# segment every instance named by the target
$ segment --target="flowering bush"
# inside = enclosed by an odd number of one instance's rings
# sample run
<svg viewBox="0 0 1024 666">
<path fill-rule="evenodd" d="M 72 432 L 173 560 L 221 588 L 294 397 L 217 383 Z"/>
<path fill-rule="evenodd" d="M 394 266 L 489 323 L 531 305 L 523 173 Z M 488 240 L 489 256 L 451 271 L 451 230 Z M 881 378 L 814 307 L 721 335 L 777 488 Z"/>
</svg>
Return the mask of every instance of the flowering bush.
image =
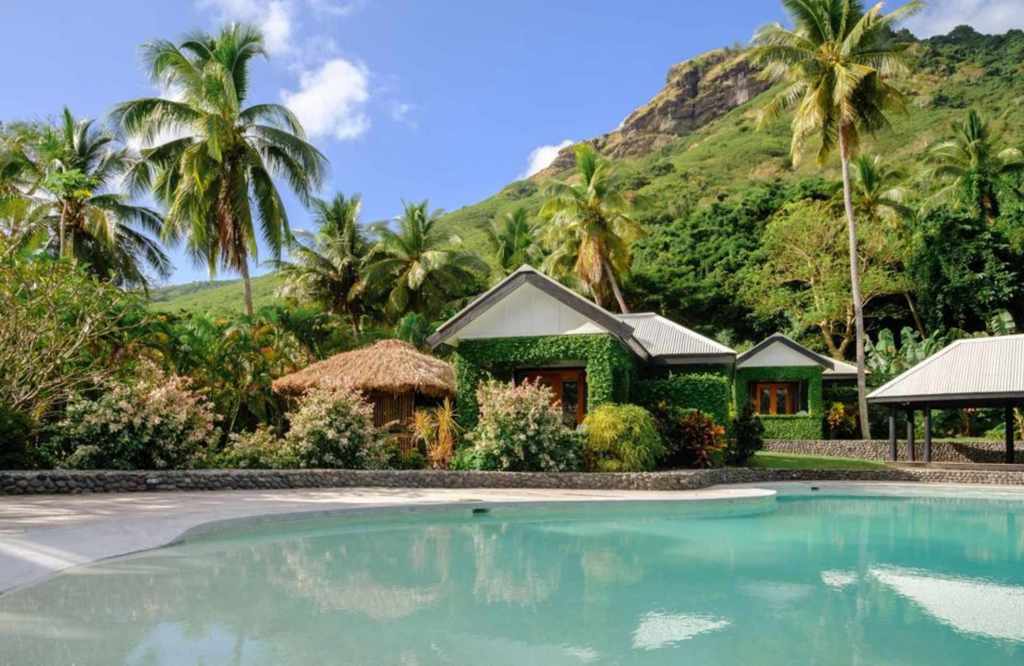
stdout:
<svg viewBox="0 0 1024 666">
<path fill-rule="evenodd" d="M 67 404 L 62 418 L 52 426 L 49 447 L 57 463 L 62 466 L 89 469 L 162 469 L 194 467 L 201 462 L 210 445 L 220 438 L 211 405 L 203 396 L 190 390 L 186 380 L 177 376 L 166 376 L 150 367 L 148 377 L 123 384 L 108 382 L 102 386 L 102 392 L 96 399 L 77 395 Z"/>
<path fill-rule="evenodd" d="M 266 426 L 260 426 L 255 431 L 229 434 L 227 445 L 222 452 L 212 459 L 212 466 L 227 468 L 282 469 L 298 467 L 298 460 L 291 447 L 270 428 Z"/>
<path fill-rule="evenodd" d="M 286 437 L 286 445 L 297 461 L 299 468 L 323 468 L 374 469 L 383 468 L 387 462 L 387 453 L 383 436 L 373 424 L 373 407 L 364 400 L 360 393 L 345 388 L 315 390 L 305 396 L 296 411 L 289 416 L 291 428 Z"/>
<path fill-rule="evenodd" d="M 481 384 L 477 392 L 480 415 L 477 427 L 468 435 L 473 447 L 469 451 L 461 451 L 453 463 L 456 467 L 508 471 L 571 471 L 579 468 L 582 448 L 582 434 L 564 427 L 560 408 L 552 404 L 552 396 L 548 388 L 527 382 L 519 386 L 492 381 Z"/>
<path fill-rule="evenodd" d="M 636 405 L 604 404 L 588 414 L 583 424 L 587 437 L 584 456 L 588 471 L 613 472 L 633 472 L 653 470 L 665 449 L 654 419 L 648 411 Z"/>
</svg>

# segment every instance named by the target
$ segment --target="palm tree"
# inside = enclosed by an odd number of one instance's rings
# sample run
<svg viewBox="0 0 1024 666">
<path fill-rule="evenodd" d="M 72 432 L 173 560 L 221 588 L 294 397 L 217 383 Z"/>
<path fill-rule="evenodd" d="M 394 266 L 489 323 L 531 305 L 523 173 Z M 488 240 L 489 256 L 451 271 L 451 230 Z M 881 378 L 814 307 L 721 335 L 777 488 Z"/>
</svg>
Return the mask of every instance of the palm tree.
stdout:
<svg viewBox="0 0 1024 666">
<path fill-rule="evenodd" d="M 972 108 L 964 121 L 952 123 L 953 137 L 939 142 L 929 149 L 928 160 L 931 166 L 927 173 L 929 180 L 948 181 L 948 185 L 938 192 L 936 196 L 945 197 L 955 195 L 968 204 L 974 206 L 990 222 L 1000 216 L 999 190 L 1005 187 L 1014 189 L 1007 176 L 1024 173 L 1024 154 L 1016 148 L 999 149 L 996 144 L 998 137 L 978 112 Z"/>
<path fill-rule="evenodd" d="M 540 256 L 537 228 L 530 223 L 527 210 L 521 207 L 495 220 L 484 229 L 487 242 L 490 248 L 495 266 L 494 274 L 498 280 L 506 277 L 524 264 L 535 262 Z"/>
<path fill-rule="evenodd" d="M 170 262 L 157 241 L 146 234 L 159 234 L 163 220 L 159 213 L 149 208 L 131 204 L 126 195 L 113 190 L 132 164 L 133 158 L 127 148 L 117 145 L 112 134 L 95 128 L 92 120 L 77 120 L 66 107 L 57 126 L 42 128 L 36 137 L 37 143 L 26 148 L 33 165 L 23 173 L 38 174 L 24 196 L 32 202 L 32 208 L 23 210 L 26 220 L 34 219 L 50 232 L 47 249 L 53 254 L 86 264 L 92 273 L 125 286 L 148 286 L 147 268 L 162 278 L 170 274 Z"/>
<path fill-rule="evenodd" d="M 546 200 L 541 209 L 541 217 L 551 222 L 546 239 L 551 252 L 545 264 L 545 270 L 560 278 L 573 277 L 601 304 L 607 301 L 608 291 L 612 292 L 621 312 L 630 312 L 620 290 L 620 278 L 630 270 L 632 259 L 630 245 L 644 233 L 639 223 L 630 216 L 631 206 L 624 196 L 613 187 L 611 164 L 600 157 L 590 144 L 580 144 L 574 148 L 579 184 L 557 180 L 549 186 Z"/>
<path fill-rule="evenodd" d="M 905 176 L 902 172 L 887 165 L 880 156 L 869 157 L 861 154 L 851 163 L 853 175 L 853 204 L 855 213 L 872 224 L 887 224 L 891 240 L 906 248 L 908 241 L 906 227 L 903 222 L 914 215 L 914 210 L 903 202 L 907 197 L 907 189 L 901 184 Z M 910 292 L 905 290 L 903 294 L 918 331 L 921 335 L 925 335 L 925 329 Z"/>
<path fill-rule="evenodd" d="M 348 198 L 339 193 L 330 202 L 314 198 L 312 205 L 317 233 L 297 232 L 297 236 L 307 242 L 295 246 L 291 250 L 292 261 L 277 262 L 277 267 L 285 281 L 282 294 L 288 296 L 296 296 L 316 301 L 332 314 L 350 317 L 354 334 L 359 335 L 359 318 L 361 311 L 362 282 L 360 272 L 369 247 L 358 222 L 362 198 L 357 194 Z"/>
<path fill-rule="evenodd" d="M 864 437 L 870 437 L 866 393 L 864 316 L 858 264 L 857 229 L 854 211 L 850 163 L 859 150 L 861 133 L 872 133 L 889 126 L 887 111 L 905 109 L 904 96 L 887 81 L 891 76 L 907 71 L 903 56 L 907 46 L 892 41 L 892 25 L 924 6 L 919 0 L 912 0 L 896 11 L 883 16 L 881 2 L 865 12 L 860 0 L 781 0 L 796 27 L 791 30 L 775 24 L 764 27 L 755 35 L 752 56 L 755 62 L 765 67 L 765 75 L 773 79 L 786 79 L 787 85 L 760 112 L 759 124 L 762 126 L 796 105 L 792 126 L 791 156 L 794 166 L 798 164 L 807 141 L 816 136 L 819 142 L 818 161 L 821 165 L 837 147 L 842 169 L 844 204 L 848 226 L 851 287 L 855 315 L 860 423 Z"/>
<path fill-rule="evenodd" d="M 205 263 L 213 276 L 219 264 L 242 274 L 246 312 L 253 315 L 249 259 L 258 257 L 256 228 L 275 260 L 291 240 L 287 214 L 272 175 L 282 177 L 305 205 L 322 180 L 327 159 L 309 143 L 299 122 L 292 112 L 278 104 L 260 104 L 244 107 L 249 89 L 249 65 L 253 58 L 265 54 L 262 34 L 250 26 L 231 24 L 215 36 L 200 33 L 189 36 L 179 45 L 159 39 L 143 46 L 153 81 L 174 93 L 174 98 L 143 98 L 121 103 L 113 115 L 128 135 L 138 138 L 149 146 L 141 152 L 145 160 L 130 174 L 133 187 L 152 189 L 167 208 L 163 236 L 169 240 L 187 239 L 187 248 L 197 263 Z"/>
<path fill-rule="evenodd" d="M 398 231 L 393 230 L 383 223 L 376 226 L 378 240 L 369 255 L 364 277 L 368 289 L 386 291 L 386 309 L 391 316 L 397 318 L 409 311 L 424 314 L 432 314 L 451 297 L 463 291 L 489 270 L 487 264 L 476 255 L 463 249 L 461 239 L 455 235 L 444 235 L 437 225 L 442 211 L 429 212 L 427 200 L 419 203 L 404 203 L 404 213 L 397 219 Z"/>
</svg>

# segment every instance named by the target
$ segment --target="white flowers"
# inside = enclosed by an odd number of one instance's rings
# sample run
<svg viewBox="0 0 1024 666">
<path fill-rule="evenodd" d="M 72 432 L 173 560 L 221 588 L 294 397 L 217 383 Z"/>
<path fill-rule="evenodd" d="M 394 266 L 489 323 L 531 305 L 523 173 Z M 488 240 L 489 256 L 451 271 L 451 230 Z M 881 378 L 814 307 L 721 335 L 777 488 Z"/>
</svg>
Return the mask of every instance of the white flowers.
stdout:
<svg viewBox="0 0 1024 666">
<path fill-rule="evenodd" d="M 563 425 L 561 412 L 551 401 L 551 394 L 547 388 L 527 383 L 517 387 L 499 382 L 491 381 L 481 384 L 476 395 L 481 413 L 477 427 L 469 436 L 476 450 L 474 458 L 483 468 L 511 471 L 560 471 L 578 468 L 582 441 L 576 433 Z"/>
</svg>

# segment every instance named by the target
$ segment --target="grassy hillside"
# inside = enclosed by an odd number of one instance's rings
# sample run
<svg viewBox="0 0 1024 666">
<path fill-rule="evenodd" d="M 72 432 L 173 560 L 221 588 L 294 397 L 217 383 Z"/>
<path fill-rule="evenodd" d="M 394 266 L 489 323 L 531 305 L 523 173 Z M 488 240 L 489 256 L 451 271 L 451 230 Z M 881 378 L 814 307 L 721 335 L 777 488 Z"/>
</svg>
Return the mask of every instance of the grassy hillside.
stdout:
<svg viewBox="0 0 1024 666">
<path fill-rule="evenodd" d="M 151 294 L 151 308 L 158 311 L 171 312 L 185 311 L 192 312 L 244 312 L 243 289 L 241 280 L 222 280 L 224 281 L 195 282 L 153 290 Z M 281 280 L 275 273 L 252 278 L 253 299 L 255 308 L 279 302 L 276 293 L 281 284 Z"/>
<path fill-rule="evenodd" d="M 961 119 L 968 107 L 979 108 L 989 119 L 1005 118 L 1005 139 L 1015 146 L 1024 141 L 1024 127 L 1019 110 L 1024 97 L 1024 32 L 1016 30 L 1001 36 L 982 36 L 969 28 L 959 28 L 948 35 L 918 42 L 912 48 L 915 61 L 914 74 L 900 85 L 912 96 L 908 114 L 894 117 L 894 128 L 866 141 L 864 152 L 883 155 L 912 176 L 920 172 L 920 158 L 927 145 L 948 135 L 950 121 Z M 773 92 L 768 91 L 738 106 L 701 127 L 642 157 L 616 160 L 623 183 L 646 203 L 645 219 L 670 219 L 696 206 L 725 198 L 753 183 L 777 180 L 793 180 L 821 172 L 812 152 L 794 169 L 789 158 L 789 118 L 757 131 L 755 114 Z M 449 213 L 444 221 L 451 231 L 460 234 L 473 248 L 482 248 L 481 227 L 497 216 L 520 206 L 538 210 L 545 181 L 516 181 L 484 201 Z M 830 162 L 822 176 L 839 179 L 838 161 Z"/>
</svg>

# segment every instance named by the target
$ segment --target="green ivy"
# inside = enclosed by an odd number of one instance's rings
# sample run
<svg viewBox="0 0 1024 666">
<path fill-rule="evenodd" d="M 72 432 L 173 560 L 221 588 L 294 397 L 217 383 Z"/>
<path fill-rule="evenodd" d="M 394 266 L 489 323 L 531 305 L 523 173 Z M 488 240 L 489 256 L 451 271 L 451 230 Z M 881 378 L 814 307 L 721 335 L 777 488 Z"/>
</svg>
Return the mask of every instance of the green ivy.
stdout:
<svg viewBox="0 0 1024 666">
<path fill-rule="evenodd" d="M 822 416 L 782 415 L 763 415 L 758 417 L 764 426 L 763 438 L 767 440 L 771 439 L 784 440 L 816 440 L 822 438 Z"/>
<path fill-rule="evenodd" d="M 587 373 L 588 410 L 608 402 L 628 402 L 636 370 L 632 355 L 612 336 L 602 334 L 475 339 L 461 341 L 453 356 L 455 370 L 459 421 L 465 427 L 474 427 L 479 412 L 475 394 L 478 383 L 486 377 L 509 379 L 516 368 L 541 367 L 561 362 L 578 361 L 584 365 Z"/>
<path fill-rule="evenodd" d="M 761 381 L 795 381 L 806 382 L 808 393 L 808 407 L 807 414 L 797 415 L 780 415 L 774 416 L 764 415 L 760 417 L 765 427 L 764 439 L 820 439 L 822 435 L 822 419 L 824 414 L 822 369 L 817 366 L 807 366 L 787 367 L 770 367 L 742 368 L 736 370 L 735 392 L 737 405 L 749 400 L 749 383 Z"/>
<path fill-rule="evenodd" d="M 731 423 L 730 414 L 732 402 L 729 379 L 723 374 L 717 373 L 687 373 L 673 374 L 666 378 L 643 380 L 637 383 L 634 393 L 634 402 L 653 410 L 658 404 L 663 402 L 676 407 L 698 410 L 712 417 L 718 425 L 727 426 Z"/>
</svg>

